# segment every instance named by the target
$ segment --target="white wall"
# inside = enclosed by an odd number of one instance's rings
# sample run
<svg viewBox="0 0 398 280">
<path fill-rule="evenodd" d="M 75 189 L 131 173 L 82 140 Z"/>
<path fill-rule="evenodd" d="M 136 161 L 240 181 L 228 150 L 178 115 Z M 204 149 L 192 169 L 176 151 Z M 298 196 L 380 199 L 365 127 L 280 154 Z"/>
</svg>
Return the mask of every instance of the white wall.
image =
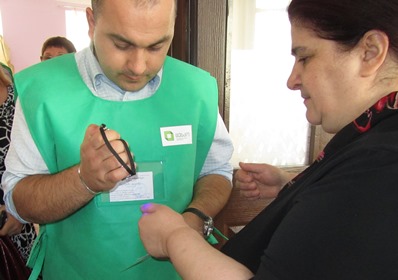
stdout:
<svg viewBox="0 0 398 280">
<path fill-rule="evenodd" d="M 48 37 L 57 36 L 66 36 L 65 17 L 65 8 L 61 0 L 0 0 L 0 9 L 2 17 L 3 27 L 3 34 L 5 42 L 10 47 L 11 62 L 14 66 L 14 71 L 17 72 L 40 61 L 40 56 L 42 44 Z M 80 1 L 86 4 L 89 0 L 74 0 L 76 3 Z"/>
</svg>

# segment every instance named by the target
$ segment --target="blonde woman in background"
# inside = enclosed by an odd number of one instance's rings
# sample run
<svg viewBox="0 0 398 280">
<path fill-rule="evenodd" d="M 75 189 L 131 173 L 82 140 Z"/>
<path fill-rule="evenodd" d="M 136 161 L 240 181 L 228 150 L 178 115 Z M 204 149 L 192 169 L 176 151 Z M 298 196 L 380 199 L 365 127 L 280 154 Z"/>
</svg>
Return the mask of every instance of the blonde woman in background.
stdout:
<svg viewBox="0 0 398 280">
<path fill-rule="evenodd" d="M 5 66 L 10 68 L 12 72 L 14 72 L 14 68 L 10 60 L 10 50 L 3 37 L 3 36 L 0 35 L 0 63 L 4 64 Z"/>
</svg>

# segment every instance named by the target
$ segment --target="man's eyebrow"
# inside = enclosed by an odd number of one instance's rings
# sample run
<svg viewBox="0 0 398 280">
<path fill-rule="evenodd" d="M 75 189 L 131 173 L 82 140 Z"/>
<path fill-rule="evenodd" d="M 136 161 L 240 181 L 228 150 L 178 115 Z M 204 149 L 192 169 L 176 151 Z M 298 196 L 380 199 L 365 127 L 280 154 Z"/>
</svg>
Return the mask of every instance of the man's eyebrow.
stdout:
<svg viewBox="0 0 398 280">
<path fill-rule="evenodd" d="M 138 47 L 138 45 L 134 42 L 127 39 L 117 34 L 110 34 L 110 37 L 114 39 L 130 45 L 133 46 Z M 157 45 L 167 41 L 170 40 L 170 36 L 168 35 L 165 36 L 161 38 L 157 41 L 145 47 L 153 47 Z"/>
</svg>

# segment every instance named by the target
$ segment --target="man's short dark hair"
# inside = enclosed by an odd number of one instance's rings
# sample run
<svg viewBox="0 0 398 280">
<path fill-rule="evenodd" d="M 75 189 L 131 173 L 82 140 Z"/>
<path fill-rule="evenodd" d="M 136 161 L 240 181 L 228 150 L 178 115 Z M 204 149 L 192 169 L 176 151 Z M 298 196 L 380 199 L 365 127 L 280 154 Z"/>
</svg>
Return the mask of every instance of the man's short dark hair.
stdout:
<svg viewBox="0 0 398 280">
<path fill-rule="evenodd" d="M 103 4 L 103 0 L 91 0 L 91 4 L 95 20 L 97 17 L 101 12 L 102 4 Z M 137 6 L 146 4 L 147 5 L 154 5 L 158 3 L 160 1 L 158 0 L 135 0 L 135 5 L 137 5 Z M 177 8 L 178 0 L 175 0 L 175 17 L 177 14 Z"/>
</svg>

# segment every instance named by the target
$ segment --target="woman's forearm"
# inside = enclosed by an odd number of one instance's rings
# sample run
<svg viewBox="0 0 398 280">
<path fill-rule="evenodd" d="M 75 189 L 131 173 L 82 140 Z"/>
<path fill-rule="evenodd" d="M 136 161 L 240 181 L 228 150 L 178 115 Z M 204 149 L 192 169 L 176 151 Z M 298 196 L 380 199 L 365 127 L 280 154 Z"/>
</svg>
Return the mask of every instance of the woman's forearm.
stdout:
<svg viewBox="0 0 398 280">
<path fill-rule="evenodd" d="M 176 230 L 168 239 L 166 247 L 171 261 L 182 278 L 186 280 L 203 279 L 225 279 L 232 280 L 237 279 L 241 280 L 246 279 L 250 279 L 253 275 L 250 270 L 238 262 L 227 256 L 211 246 L 202 236 L 192 229 L 187 227 Z"/>
</svg>

